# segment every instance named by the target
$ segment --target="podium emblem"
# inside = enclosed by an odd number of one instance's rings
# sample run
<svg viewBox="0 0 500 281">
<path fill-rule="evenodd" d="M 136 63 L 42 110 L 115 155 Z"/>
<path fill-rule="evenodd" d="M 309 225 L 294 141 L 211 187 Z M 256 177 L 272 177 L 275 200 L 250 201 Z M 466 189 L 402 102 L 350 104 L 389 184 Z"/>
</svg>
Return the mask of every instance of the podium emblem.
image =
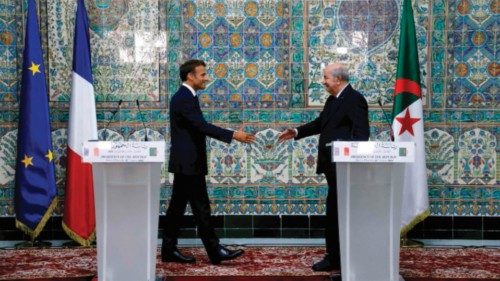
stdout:
<svg viewBox="0 0 500 281">
<path fill-rule="evenodd" d="M 93 156 L 99 156 L 99 152 L 100 152 L 98 147 L 94 147 L 93 152 Z"/>
</svg>

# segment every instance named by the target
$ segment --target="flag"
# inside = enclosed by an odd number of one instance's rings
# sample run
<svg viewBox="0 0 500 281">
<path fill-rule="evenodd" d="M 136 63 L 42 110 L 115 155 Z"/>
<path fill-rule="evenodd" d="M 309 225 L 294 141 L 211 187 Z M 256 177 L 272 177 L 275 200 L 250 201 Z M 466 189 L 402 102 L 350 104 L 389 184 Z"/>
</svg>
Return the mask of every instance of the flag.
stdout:
<svg viewBox="0 0 500 281">
<path fill-rule="evenodd" d="M 405 174 L 405 181 L 403 189 L 401 233 L 403 236 L 415 225 L 429 215 L 428 190 L 425 158 L 424 135 L 424 126 L 423 111 L 417 43 L 411 0 L 404 0 L 403 9 L 400 26 L 400 39 L 396 81 L 395 85 L 393 111 L 393 119 L 392 128 L 395 141 L 412 141 L 416 143 L 416 152 L 415 162 L 408 165 Z"/>
<path fill-rule="evenodd" d="M 17 152 L 15 182 L 15 199 L 16 227 L 30 236 L 32 241 L 39 235 L 57 204 L 54 159 L 52 144 L 47 90 L 37 13 L 35 0 L 28 0 L 28 6 L 25 41 L 23 56 L 22 74 L 17 145 Z"/>
<path fill-rule="evenodd" d="M 75 241 L 84 246 L 89 246 L 95 239 L 95 216 L 92 169 L 92 164 L 82 162 L 83 151 L 82 145 L 85 141 L 98 139 L 97 126 L 91 62 L 89 27 L 87 14 L 83 0 L 78 0 L 76 13 L 73 56 L 72 88 L 70 106 L 68 136 L 65 202 L 62 226 L 66 233 Z"/>
</svg>

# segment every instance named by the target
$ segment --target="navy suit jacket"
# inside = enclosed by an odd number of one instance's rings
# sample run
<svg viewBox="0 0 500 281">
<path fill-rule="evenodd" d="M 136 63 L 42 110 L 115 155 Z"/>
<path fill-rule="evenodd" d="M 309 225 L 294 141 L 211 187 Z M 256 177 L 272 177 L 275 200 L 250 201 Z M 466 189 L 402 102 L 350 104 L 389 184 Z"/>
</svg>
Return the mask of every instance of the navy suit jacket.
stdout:
<svg viewBox="0 0 500 281">
<path fill-rule="evenodd" d="M 170 129 L 171 143 L 169 163 L 169 172 L 187 175 L 206 175 L 208 171 L 207 165 L 206 142 L 206 136 L 208 136 L 230 144 L 233 135 L 233 131 L 218 127 L 207 122 L 204 118 L 197 97 L 194 97 L 190 90 L 186 86 L 181 86 L 179 90 L 172 97 L 170 103 Z"/>
<path fill-rule="evenodd" d="M 364 97 L 349 84 L 341 94 L 339 98 L 330 96 L 325 104 L 323 109 L 318 117 L 314 120 L 297 128 L 298 133 L 295 138 L 296 140 L 316 134 L 320 134 L 318 148 L 317 173 L 324 173 L 329 164 L 331 166 L 331 147 L 325 145 L 333 141 L 365 141 L 369 139 L 368 105 Z"/>
</svg>

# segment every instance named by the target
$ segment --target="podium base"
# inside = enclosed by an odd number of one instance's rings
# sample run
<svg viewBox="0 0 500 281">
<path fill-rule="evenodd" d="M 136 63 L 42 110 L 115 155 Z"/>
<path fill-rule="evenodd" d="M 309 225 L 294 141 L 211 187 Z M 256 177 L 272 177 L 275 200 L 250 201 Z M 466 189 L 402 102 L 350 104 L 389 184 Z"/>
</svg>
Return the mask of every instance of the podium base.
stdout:
<svg viewBox="0 0 500 281">
<path fill-rule="evenodd" d="M 329 279 L 331 281 L 342 281 L 342 277 L 340 272 L 338 273 L 334 273 L 330 274 Z"/>
<path fill-rule="evenodd" d="M 35 248 L 48 248 L 52 246 L 52 243 L 38 240 L 34 241 L 27 241 L 15 244 L 14 247 L 16 249 Z"/>
<path fill-rule="evenodd" d="M 156 276 L 154 281 L 164 281 L 165 279 L 165 277 L 157 276 Z M 95 276 L 89 281 L 98 281 L 98 277 L 96 276 Z"/>
<path fill-rule="evenodd" d="M 423 248 L 424 246 L 425 245 L 421 242 L 406 238 L 407 237 L 402 237 L 400 241 L 400 246 L 406 248 Z"/>
</svg>

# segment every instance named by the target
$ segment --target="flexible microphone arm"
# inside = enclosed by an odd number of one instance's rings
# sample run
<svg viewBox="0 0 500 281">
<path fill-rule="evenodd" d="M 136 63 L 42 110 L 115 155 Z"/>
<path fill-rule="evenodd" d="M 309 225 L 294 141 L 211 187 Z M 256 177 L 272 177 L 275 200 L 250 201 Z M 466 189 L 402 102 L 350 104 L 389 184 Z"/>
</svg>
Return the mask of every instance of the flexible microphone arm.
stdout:
<svg viewBox="0 0 500 281">
<path fill-rule="evenodd" d="M 144 121 L 144 117 L 142 113 L 140 108 L 140 104 L 138 99 L 136 99 L 136 102 L 139 113 L 140 113 L 143 126 L 143 127 L 145 131 L 145 136 L 144 140 L 147 141 L 148 141 L 148 131 Z"/>
<path fill-rule="evenodd" d="M 117 113 L 120 109 L 121 105 L 123 101 L 124 100 L 120 99 L 116 108 L 113 112 L 110 118 L 106 124 L 104 130 L 103 129 L 104 137 L 104 141 L 106 141 L 108 136 L 107 131 L 108 133 L 108 128 L 111 122 L 114 118 Z"/>
<path fill-rule="evenodd" d="M 388 117 L 386 112 L 383 107 L 380 99 L 378 99 L 378 103 L 383 112 L 385 118 L 388 125 L 390 129 L 390 135 L 391 141 L 394 141 L 394 136 L 392 127 L 392 123 L 391 123 L 389 118 Z"/>
</svg>

